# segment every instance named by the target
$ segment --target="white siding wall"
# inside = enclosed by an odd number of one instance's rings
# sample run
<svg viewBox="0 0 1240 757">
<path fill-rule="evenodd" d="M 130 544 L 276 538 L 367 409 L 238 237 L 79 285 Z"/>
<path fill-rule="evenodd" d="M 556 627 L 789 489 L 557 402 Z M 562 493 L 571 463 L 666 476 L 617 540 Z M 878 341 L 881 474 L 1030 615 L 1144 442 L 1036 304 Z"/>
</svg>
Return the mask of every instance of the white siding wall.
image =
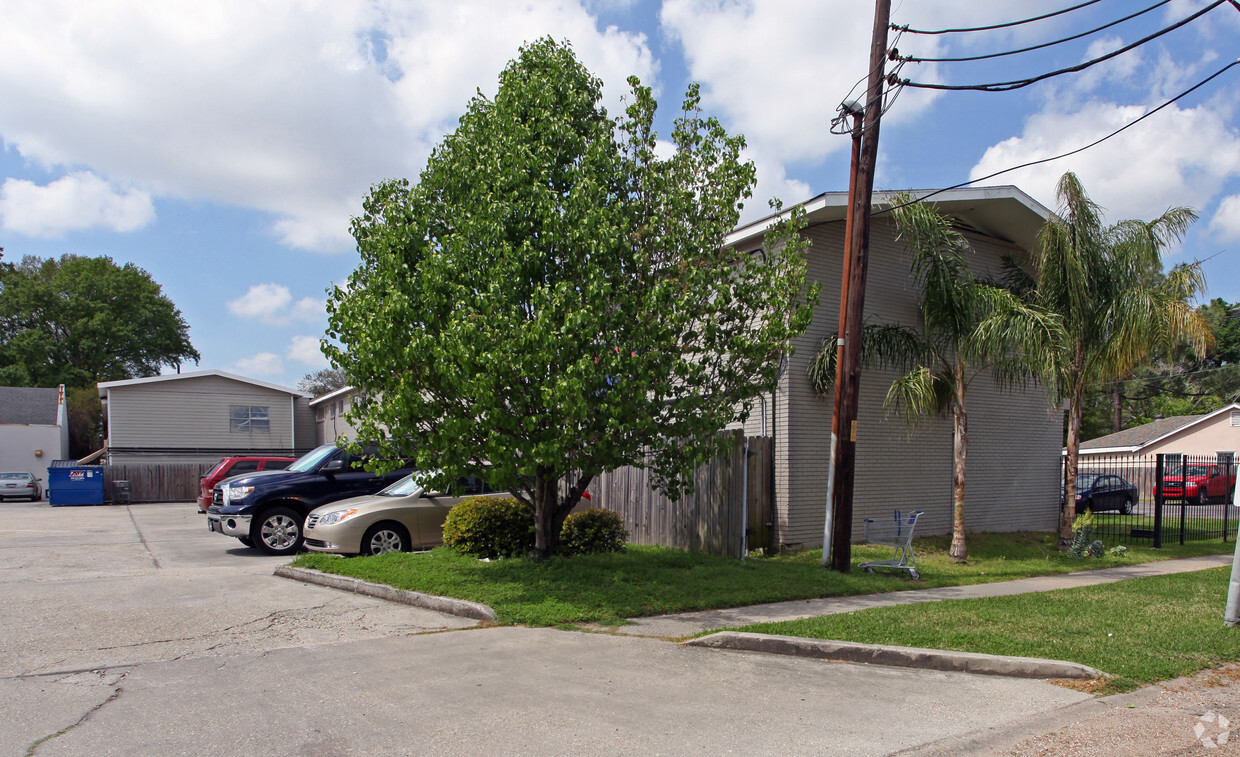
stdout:
<svg viewBox="0 0 1240 757">
<path fill-rule="evenodd" d="M 45 490 L 48 478 L 47 469 L 53 460 L 64 459 L 68 456 L 68 446 L 63 427 L 47 425 L 0 424 L 0 471 L 27 471 L 42 479 L 42 485 Z"/>
<path fill-rule="evenodd" d="M 1036 530 L 1054 528 L 1058 511 L 1061 419 L 1049 410 L 1043 391 L 1035 387 L 1013 393 L 1000 392 L 987 375 L 975 379 L 968 396 L 970 440 L 966 486 L 966 523 L 970 531 Z M 810 228 L 809 277 L 823 282 L 823 290 L 811 329 L 798 340 L 777 394 L 776 489 L 776 543 L 821 546 L 825 513 L 831 414 L 830 399 L 817 398 L 807 378 L 807 369 L 825 337 L 837 330 L 843 239 L 843 222 Z M 947 532 L 951 527 L 952 430 L 949 419 L 930 419 L 911 437 L 902 417 L 887 418 L 882 402 L 895 371 L 863 370 L 859 398 L 853 536 L 862 536 L 862 518 L 887 516 L 892 509 L 927 511 L 919 528 L 922 533 Z M 918 323 L 917 294 L 908 274 L 908 259 L 901 244 L 894 241 L 892 221 L 880 217 L 873 221 L 865 304 L 867 322 Z M 980 258 L 971 262 L 977 273 L 989 269 L 998 275 L 1000 256 L 1018 251 L 1000 240 L 971 236 Z"/>
<path fill-rule="evenodd" d="M 290 394 L 216 376 L 210 376 L 110 388 L 108 395 L 109 445 L 113 450 L 112 462 L 162 462 L 165 458 L 146 455 L 137 460 L 124 457 L 123 452 L 126 448 L 196 450 L 212 450 L 204 455 L 204 463 L 217 458 L 222 450 L 232 453 L 241 453 L 304 448 L 306 440 L 300 430 L 295 438 L 293 432 L 293 401 Z M 230 430 L 230 408 L 233 404 L 268 407 L 270 421 L 268 433 L 237 433 Z M 166 461 L 186 461 L 185 456 L 173 454 Z"/>
</svg>

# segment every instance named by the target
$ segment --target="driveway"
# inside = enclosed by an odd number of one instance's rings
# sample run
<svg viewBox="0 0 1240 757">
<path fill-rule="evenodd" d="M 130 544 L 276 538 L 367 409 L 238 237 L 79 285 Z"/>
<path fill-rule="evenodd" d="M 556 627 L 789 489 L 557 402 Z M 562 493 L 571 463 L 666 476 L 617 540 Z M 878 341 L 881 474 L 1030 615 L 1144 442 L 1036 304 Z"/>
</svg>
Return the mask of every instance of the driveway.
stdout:
<svg viewBox="0 0 1240 757">
<path fill-rule="evenodd" d="M 191 504 L 69 509 L 5 504 L 0 552 L 0 755 L 201 754 L 241 755 L 478 754 L 747 753 L 881 755 L 1013 722 L 1083 700 L 1083 694 L 1037 681 L 853 665 L 683 647 L 654 639 L 523 628 L 471 628 L 471 621 L 274 577 L 270 572 L 281 562 L 209 532 Z"/>
</svg>

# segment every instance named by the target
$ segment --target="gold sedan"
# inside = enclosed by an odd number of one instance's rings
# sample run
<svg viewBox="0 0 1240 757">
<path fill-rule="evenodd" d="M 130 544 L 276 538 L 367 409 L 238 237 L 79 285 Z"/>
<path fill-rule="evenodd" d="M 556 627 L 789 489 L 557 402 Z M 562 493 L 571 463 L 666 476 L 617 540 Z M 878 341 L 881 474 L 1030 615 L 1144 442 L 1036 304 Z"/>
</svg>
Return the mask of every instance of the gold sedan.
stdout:
<svg viewBox="0 0 1240 757">
<path fill-rule="evenodd" d="M 491 492 L 479 479 L 469 477 L 457 488 L 460 494 L 428 491 L 421 482 L 430 476 L 414 472 L 375 494 L 338 501 L 315 509 L 307 516 L 304 533 L 306 549 L 318 552 L 376 555 L 388 552 L 430 549 L 443 543 L 443 524 L 450 509 L 466 497 L 482 494 L 502 496 L 506 493 Z"/>
</svg>

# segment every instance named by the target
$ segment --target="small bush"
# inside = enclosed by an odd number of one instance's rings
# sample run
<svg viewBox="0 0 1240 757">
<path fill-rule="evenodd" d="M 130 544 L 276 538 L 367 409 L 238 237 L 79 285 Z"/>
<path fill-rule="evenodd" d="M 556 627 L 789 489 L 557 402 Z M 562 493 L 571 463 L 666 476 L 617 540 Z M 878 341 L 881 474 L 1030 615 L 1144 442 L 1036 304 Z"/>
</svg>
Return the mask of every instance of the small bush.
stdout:
<svg viewBox="0 0 1240 757">
<path fill-rule="evenodd" d="M 450 510 L 444 524 L 444 544 L 463 553 L 488 558 L 523 556 L 534 547 L 534 525 L 533 514 L 526 506 L 514 498 L 478 496 L 464 499 Z"/>
<path fill-rule="evenodd" d="M 569 515 L 562 526 L 559 549 L 563 555 L 581 555 L 624 551 L 628 536 L 621 517 L 614 512 L 598 508 L 591 508 Z"/>
<path fill-rule="evenodd" d="M 1092 535 L 1094 518 L 1092 511 L 1087 510 L 1077 516 L 1072 527 L 1074 534 L 1073 542 L 1068 551 L 1069 556 L 1080 559 L 1090 555 L 1092 543 Z"/>
</svg>

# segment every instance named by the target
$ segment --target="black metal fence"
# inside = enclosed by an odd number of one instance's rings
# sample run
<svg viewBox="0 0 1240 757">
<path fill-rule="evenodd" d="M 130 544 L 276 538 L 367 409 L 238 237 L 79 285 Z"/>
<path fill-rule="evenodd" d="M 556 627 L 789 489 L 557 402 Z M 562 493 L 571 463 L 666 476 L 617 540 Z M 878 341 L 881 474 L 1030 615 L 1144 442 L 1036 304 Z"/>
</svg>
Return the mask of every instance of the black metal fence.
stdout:
<svg viewBox="0 0 1240 757">
<path fill-rule="evenodd" d="M 1082 457 L 1078 466 L 1076 511 L 1091 510 L 1094 514 L 1093 534 L 1106 545 L 1139 544 L 1160 548 L 1164 544 L 1214 540 L 1228 541 L 1235 530 L 1240 508 L 1233 508 L 1237 468 L 1233 453 L 1220 453 L 1216 455 L 1193 455 L 1163 454 L 1144 456 L 1118 454 Z"/>
</svg>

